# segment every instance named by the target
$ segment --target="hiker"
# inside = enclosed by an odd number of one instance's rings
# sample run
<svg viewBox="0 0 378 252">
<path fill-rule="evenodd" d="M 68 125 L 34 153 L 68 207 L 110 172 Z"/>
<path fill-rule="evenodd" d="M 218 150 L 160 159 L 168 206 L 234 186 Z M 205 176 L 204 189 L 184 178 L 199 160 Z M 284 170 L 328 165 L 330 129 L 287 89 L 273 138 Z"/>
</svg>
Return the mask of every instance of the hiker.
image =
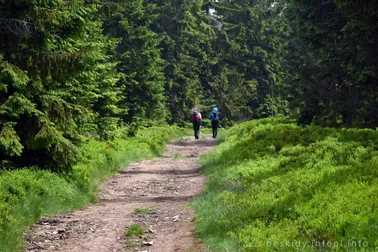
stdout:
<svg viewBox="0 0 378 252">
<path fill-rule="evenodd" d="M 197 108 L 193 108 L 192 111 L 192 117 L 191 117 L 193 125 L 194 135 L 195 139 L 199 139 L 199 135 L 200 127 L 202 119 L 202 117 L 199 109 Z"/>
<path fill-rule="evenodd" d="M 212 130 L 213 138 L 216 138 L 217 136 L 218 129 L 219 125 L 219 115 L 218 108 L 216 107 L 214 107 L 211 112 L 209 116 L 209 118 L 211 121 Z"/>
</svg>

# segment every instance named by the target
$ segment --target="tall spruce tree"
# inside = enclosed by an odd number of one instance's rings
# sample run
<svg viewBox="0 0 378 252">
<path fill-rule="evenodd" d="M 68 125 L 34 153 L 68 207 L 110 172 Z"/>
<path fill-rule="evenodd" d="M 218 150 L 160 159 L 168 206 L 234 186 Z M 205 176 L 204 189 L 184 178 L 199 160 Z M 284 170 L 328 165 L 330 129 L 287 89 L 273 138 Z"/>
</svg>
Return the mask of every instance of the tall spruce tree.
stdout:
<svg viewBox="0 0 378 252">
<path fill-rule="evenodd" d="M 128 111 L 122 117 L 126 123 L 130 123 L 139 124 L 143 121 L 157 122 L 165 121 L 168 113 L 165 107 L 163 61 L 160 56 L 160 50 L 158 46 L 162 38 L 150 29 L 151 24 L 156 20 L 155 7 L 153 4 L 146 3 L 142 0 L 133 0 L 119 3 L 114 3 L 107 7 L 107 21 L 104 23 L 105 31 L 111 36 L 120 40 L 116 50 L 115 56 L 119 62 L 117 69 L 122 75 L 118 85 L 124 87 L 124 98 L 119 105 Z"/>
<path fill-rule="evenodd" d="M 313 122 L 329 126 L 349 125 L 374 127 L 378 126 L 377 107 L 377 88 L 378 74 L 376 53 L 377 55 L 378 26 L 376 20 L 378 9 L 378 3 L 374 1 L 309 1 L 311 2 L 292 0 L 285 12 L 289 18 L 293 32 L 293 48 L 298 56 L 292 61 L 293 69 L 293 76 L 296 75 L 294 89 L 298 90 L 301 115 L 299 119 L 300 123 L 309 123 Z"/>
<path fill-rule="evenodd" d="M 35 165 L 59 171 L 68 171 L 76 159 L 76 148 L 79 141 L 79 134 L 93 122 L 96 116 L 91 109 L 94 103 L 99 102 L 100 98 L 106 100 L 109 93 L 113 92 L 114 76 L 103 49 L 107 48 L 103 44 L 106 40 L 101 36 L 100 23 L 91 21 L 92 13 L 97 10 L 89 3 L 78 0 L 68 2 L 60 0 L 52 1 L 45 1 L 1 1 L 0 6 L 0 63 L 0 157 L 3 166 L 21 166 Z M 106 110 L 106 105 L 101 108 Z"/>
<path fill-rule="evenodd" d="M 287 112 L 287 105 L 281 95 L 286 76 L 283 67 L 282 57 L 284 53 L 285 42 L 285 27 L 279 14 L 282 10 L 282 6 L 274 4 L 273 1 L 262 0 L 256 1 L 219 1 L 211 3 L 215 11 L 214 15 L 222 24 L 222 28 L 217 37 L 213 42 L 213 47 L 218 55 L 214 70 L 215 75 L 213 79 L 217 80 L 218 84 L 213 85 L 221 103 L 230 118 L 234 120 L 263 117 Z"/>
<path fill-rule="evenodd" d="M 163 39 L 160 44 L 162 51 L 162 57 L 165 62 L 164 71 L 166 80 L 165 89 L 165 93 L 168 99 L 168 106 L 170 113 L 170 118 L 169 122 L 182 122 L 189 119 L 189 115 L 191 107 L 196 106 L 201 106 L 204 101 L 204 89 L 200 78 L 207 55 L 205 50 L 208 43 L 208 38 L 207 27 L 202 9 L 202 2 L 193 0 L 183 1 L 180 0 L 170 1 L 152 0 L 158 6 L 158 11 L 159 15 L 152 27 L 154 31 L 161 35 Z"/>
</svg>

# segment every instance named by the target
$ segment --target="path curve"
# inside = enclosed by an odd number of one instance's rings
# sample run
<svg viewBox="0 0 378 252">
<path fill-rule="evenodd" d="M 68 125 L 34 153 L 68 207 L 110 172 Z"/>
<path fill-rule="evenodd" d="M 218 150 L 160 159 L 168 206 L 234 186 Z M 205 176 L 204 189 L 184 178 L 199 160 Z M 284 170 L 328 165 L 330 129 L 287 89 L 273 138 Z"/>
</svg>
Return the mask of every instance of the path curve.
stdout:
<svg viewBox="0 0 378 252">
<path fill-rule="evenodd" d="M 102 185 L 99 196 L 101 203 L 87 206 L 83 209 L 58 215 L 52 218 L 41 218 L 37 224 L 33 226 L 26 237 L 29 245 L 26 251 L 31 252 L 49 251 L 90 252 L 116 252 L 141 251 L 156 252 L 185 251 L 205 251 L 204 246 L 200 244 L 193 234 L 194 226 L 194 213 L 187 203 L 194 196 L 200 193 L 206 181 L 200 173 L 200 167 L 197 163 L 198 156 L 213 149 L 215 142 L 210 136 L 202 136 L 199 140 L 189 137 L 167 144 L 165 154 L 158 158 L 134 163 Z M 145 234 L 132 238 L 126 238 L 123 233 L 129 226 L 136 223 L 141 224 L 145 229 Z M 135 208 L 149 208 L 148 213 L 134 214 Z M 141 246 L 135 246 L 144 243 L 148 243 Z"/>
</svg>

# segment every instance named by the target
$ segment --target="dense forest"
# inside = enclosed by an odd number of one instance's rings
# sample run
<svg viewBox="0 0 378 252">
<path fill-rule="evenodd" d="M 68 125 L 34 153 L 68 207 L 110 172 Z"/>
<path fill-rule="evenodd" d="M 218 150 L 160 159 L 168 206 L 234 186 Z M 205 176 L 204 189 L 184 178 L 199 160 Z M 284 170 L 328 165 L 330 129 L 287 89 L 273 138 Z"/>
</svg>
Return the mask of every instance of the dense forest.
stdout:
<svg viewBox="0 0 378 252">
<path fill-rule="evenodd" d="M 190 109 L 196 105 L 206 112 L 215 104 L 220 108 L 222 122 L 227 125 L 242 121 L 278 115 L 294 116 L 301 125 L 313 124 L 335 127 L 346 126 L 375 128 L 378 124 L 377 58 L 378 52 L 378 3 L 374 1 L 319 0 L 315 1 L 293 0 L 221 0 L 217 1 L 191 0 L 162 1 L 158 0 L 101 1 L 96 0 L 3 0 L 0 4 L 0 157 L 2 170 L 35 165 L 55 171 L 69 171 L 77 159 L 76 150 L 81 143 L 80 136 L 89 135 L 111 140 L 116 129 L 122 126 L 128 127 L 128 135 L 133 136 L 140 127 L 164 124 L 185 125 L 189 120 Z"/>
</svg>

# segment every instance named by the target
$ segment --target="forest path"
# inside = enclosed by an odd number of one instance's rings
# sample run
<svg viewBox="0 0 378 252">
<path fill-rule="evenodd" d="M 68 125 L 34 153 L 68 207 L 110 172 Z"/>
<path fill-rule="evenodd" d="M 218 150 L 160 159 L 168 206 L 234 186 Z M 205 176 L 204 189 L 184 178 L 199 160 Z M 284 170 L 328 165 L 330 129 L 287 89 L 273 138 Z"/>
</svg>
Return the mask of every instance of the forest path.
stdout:
<svg viewBox="0 0 378 252">
<path fill-rule="evenodd" d="M 205 179 L 200 173 L 200 166 L 196 163 L 199 156 L 213 149 L 215 142 L 210 136 L 201 136 L 199 140 L 189 137 L 167 144 L 164 155 L 155 159 L 137 162 L 124 169 L 121 173 L 111 178 L 103 185 L 99 194 L 100 202 L 86 207 L 84 209 L 58 215 L 52 218 L 41 218 L 37 224 L 33 226 L 27 236 L 29 247 L 25 250 L 31 252 L 44 251 L 95 252 L 146 251 L 150 252 L 191 251 L 205 251 L 204 245 L 199 244 L 193 234 L 194 228 L 194 212 L 188 205 L 189 200 L 194 196 L 200 193 L 205 184 Z M 125 237 L 125 229 L 137 223 L 142 225 L 145 229 L 145 233 L 139 236 L 131 237 Z M 136 214 L 134 209 L 139 209 L 148 212 Z"/>
</svg>

